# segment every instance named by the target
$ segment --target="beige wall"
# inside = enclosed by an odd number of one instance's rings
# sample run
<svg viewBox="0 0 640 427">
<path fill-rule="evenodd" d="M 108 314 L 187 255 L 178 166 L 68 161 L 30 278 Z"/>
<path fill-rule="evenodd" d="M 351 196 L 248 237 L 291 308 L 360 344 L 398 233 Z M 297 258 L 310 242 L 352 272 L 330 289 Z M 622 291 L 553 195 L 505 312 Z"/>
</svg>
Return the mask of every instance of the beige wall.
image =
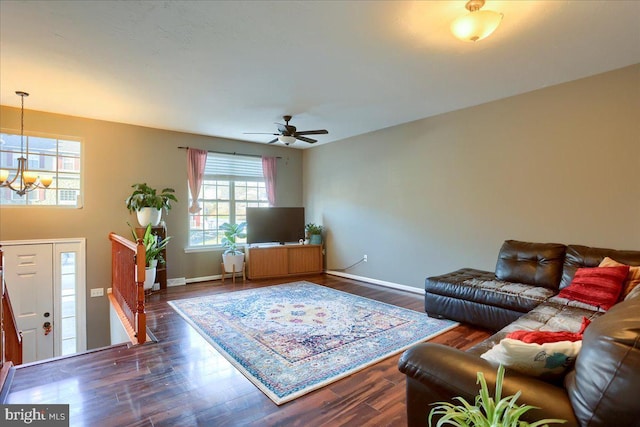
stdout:
<svg viewBox="0 0 640 427">
<path fill-rule="evenodd" d="M 618 70 L 383 130 L 306 150 L 303 159 L 305 205 L 308 219 L 322 223 L 327 229 L 327 269 L 347 267 L 367 253 L 368 261 L 348 270 L 350 274 L 422 288 L 425 277 L 467 267 L 493 270 L 500 245 L 506 239 L 568 243 L 640 250 L 640 64 Z"/>
<path fill-rule="evenodd" d="M 327 268 L 334 269 L 348 266 L 366 253 L 370 261 L 347 271 L 352 274 L 421 288 L 427 275 L 443 273 L 465 266 L 493 270 L 499 245 L 508 238 L 640 249 L 640 77 L 640 65 L 627 68 L 305 150 L 262 145 L 26 110 L 25 129 L 29 131 L 80 137 L 84 142 L 84 205 L 82 209 L 0 207 L 0 240 L 77 237 L 87 237 L 87 289 L 110 286 L 110 246 L 106 236 L 111 230 L 128 236 L 127 221 L 136 221 L 123 207 L 132 183 L 144 181 L 155 187 L 175 187 L 179 202 L 166 218 L 169 234 L 174 236 L 168 251 L 168 278 L 197 277 L 219 274 L 220 252 L 184 253 L 187 237 L 186 151 L 177 149 L 178 145 L 249 154 L 281 155 L 278 171 L 278 206 L 306 205 L 307 219 L 327 226 Z M 87 298 L 88 347 L 93 348 L 109 344 L 109 319 L 107 298 Z M 0 107 L 0 126 L 4 129 L 19 129 L 19 109 Z"/>
<path fill-rule="evenodd" d="M 179 201 L 165 217 L 169 233 L 174 238 L 168 246 L 167 269 L 169 278 L 194 278 L 220 274 L 221 251 L 184 254 L 188 234 L 186 152 L 176 147 L 183 146 L 247 154 L 266 154 L 283 157 L 278 163 L 277 204 L 283 206 L 300 206 L 302 202 L 302 156 L 300 150 L 277 146 L 270 146 L 161 130 L 26 110 L 25 115 L 25 131 L 80 137 L 83 141 L 84 207 L 79 209 L 40 207 L 0 207 L 0 240 L 14 240 L 48 238 L 85 237 L 87 241 L 87 297 L 91 288 L 110 288 L 110 243 L 107 236 L 111 230 L 127 237 L 130 233 L 126 222 L 136 223 L 135 216 L 128 213 L 123 202 L 130 193 L 132 183 L 145 182 L 156 188 L 174 187 Z M 109 345 L 109 317 L 107 297 L 87 298 L 87 336 L 89 349 Z M 0 113 L 0 126 L 5 130 L 19 130 L 19 109 L 2 106 Z"/>
</svg>

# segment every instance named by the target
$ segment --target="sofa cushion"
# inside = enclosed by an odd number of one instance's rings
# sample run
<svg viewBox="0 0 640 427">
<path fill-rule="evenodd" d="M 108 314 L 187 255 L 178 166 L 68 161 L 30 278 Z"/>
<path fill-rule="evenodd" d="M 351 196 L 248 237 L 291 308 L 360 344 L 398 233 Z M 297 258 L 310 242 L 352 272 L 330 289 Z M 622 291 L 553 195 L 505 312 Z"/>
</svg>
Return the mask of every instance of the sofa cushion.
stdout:
<svg viewBox="0 0 640 427">
<path fill-rule="evenodd" d="M 628 275 L 623 287 L 622 293 L 619 299 L 623 300 L 634 288 L 640 284 L 640 266 L 630 266 Z M 609 257 L 605 257 L 598 266 L 601 267 L 608 267 L 621 266 L 626 265 L 617 261 Z"/>
<path fill-rule="evenodd" d="M 547 300 L 547 302 L 564 306 L 577 308 L 599 313 L 602 314 L 606 312 L 606 310 L 600 307 L 576 300 L 569 299 L 562 297 L 559 295 L 555 295 Z"/>
<path fill-rule="evenodd" d="M 567 287 L 571 282 L 575 273 L 578 268 L 587 267 L 598 267 L 605 257 L 609 257 L 621 263 L 632 266 L 640 266 L 640 251 L 629 251 L 590 247 L 578 245 L 567 245 L 565 259 L 562 274 L 562 279 L 560 283 L 560 289 Z"/>
<path fill-rule="evenodd" d="M 525 284 L 553 289 L 558 289 L 561 277 L 566 247 L 562 244 L 548 243 L 534 243 L 508 240 L 503 243 L 499 253 L 495 271 L 495 275 L 500 280 Z"/>
<path fill-rule="evenodd" d="M 559 292 L 558 297 L 572 300 L 576 300 L 608 310 L 617 302 L 622 291 L 622 286 L 626 279 L 629 270 L 629 266 L 624 265 L 622 266 L 612 267 L 578 268 L 570 285 Z"/>
<path fill-rule="evenodd" d="M 553 291 L 546 288 L 498 280 L 491 273 L 473 269 L 461 269 L 448 274 L 428 278 L 425 284 L 425 291 L 431 293 L 483 304 L 490 306 L 504 308 L 524 313 L 529 311 L 548 298 L 554 295 Z"/>
<path fill-rule="evenodd" d="M 566 300 L 553 297 L 538 306 L 528 313 L 522 316 L 513 322 L 507 325 L 491 337 L 468 350 L 469 352 L 478 356 L 497 344 L 500 340 L 504 338 L 511 332 L 519 330 L 538 331 L 559 331 L 576 332 L 580 330 L 582 326 L 583 319 L 586 318 L 592 321 L 598 317 L 605 313 L 585 304 L 579 303 L 567 305 L 562 302 L 568 301 Z"/>
<path fill-rule="evenodd" d="M 575 363 L 575 369 L 565 377 L 565 386 L 577 418 L 582 426 L 613 425 L 611 415 L 615 413 L 615 426 L 637 426 L 640 419 L 640 406 L 638 402 L 640 391 L 640 298 L 634 298 L 616 305 L 604 315 L 593 321 L 585 331 L 582 349 Z"/>
</svg>

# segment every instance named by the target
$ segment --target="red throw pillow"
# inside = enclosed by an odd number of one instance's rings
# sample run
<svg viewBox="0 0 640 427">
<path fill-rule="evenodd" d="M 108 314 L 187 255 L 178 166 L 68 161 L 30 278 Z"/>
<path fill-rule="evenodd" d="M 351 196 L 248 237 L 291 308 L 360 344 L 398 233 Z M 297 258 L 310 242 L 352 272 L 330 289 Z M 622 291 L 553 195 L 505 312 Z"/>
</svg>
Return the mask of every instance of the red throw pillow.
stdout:
<svg viewBox="0 0 640 427">
<path fill-rule="evenodd" d="M 629 270 L 629 266 L 584 268 L 578 268 L 572 281 L 569 286 L 560 291 L 558 296 L 564 298 L 578 301 L 599 307 L 604 310 L 610 309 L 617 301 L 622 290 L 622 286 L 627 276 Z"/>
<path fill-rule="evenodd" d="M 559 331 L 541 331 L 537 330 L 535 331 L 517 330 L 507 334 L 506 338 L 515 339 L 527 343 L 541 344 L 565 341 L 571 341 L 573 342 L 582 340 L 584 331 L 590 323 L 590 319 L 583 317 L 581 328 L 579 332 Z"/>
</svg>

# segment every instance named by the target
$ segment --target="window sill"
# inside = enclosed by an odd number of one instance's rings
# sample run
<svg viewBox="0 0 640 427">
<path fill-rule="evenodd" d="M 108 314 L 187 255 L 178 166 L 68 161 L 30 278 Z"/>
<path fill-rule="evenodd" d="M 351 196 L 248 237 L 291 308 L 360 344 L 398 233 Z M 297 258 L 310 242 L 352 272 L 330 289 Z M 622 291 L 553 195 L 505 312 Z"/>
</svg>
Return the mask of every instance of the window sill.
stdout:
<svg viewBox="0 0 640 427">
<path fill-rule="evenodd" d="M 217 246 L 213 246 L 193 247 L 188 247 L 184 248 L 184 253 L 191 253 L 210 252 L 219 252 L 223 251 L 223 250 L 222 246 L 218 245 Z"/>
<path fill-rule="evenodd" d="M 184 248 L 184 253 L 189 253 L 210 252 L 220 252 L 224 251 L 224 247 L 221 245 L 217 245 L 213 246 L 190 247 Z M 244 251 L 250 246 L 244 243 L 239 243 L 238 248 Z"/>
</svg>

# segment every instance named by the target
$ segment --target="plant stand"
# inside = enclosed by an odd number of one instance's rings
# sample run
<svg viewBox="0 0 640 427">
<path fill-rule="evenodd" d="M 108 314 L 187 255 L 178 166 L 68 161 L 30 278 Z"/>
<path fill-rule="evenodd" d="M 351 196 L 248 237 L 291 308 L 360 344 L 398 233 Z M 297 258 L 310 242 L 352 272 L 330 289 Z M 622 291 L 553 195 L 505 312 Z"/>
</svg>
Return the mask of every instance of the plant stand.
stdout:
<svg viewBox="0 0 640 427">
<path fill-rule="evenodd" d="M 232 280 L 233 284 L 235 284 L 236 274 L 240 272 L 240 271 L 236 272 L 235 269 L 235 263 L 233 266 L 232 272 L 228 272 L 225 270 L 224 263 L 221 263 L 221 268 L 222 272 L 221 276 L 222 284 L 224 284 L 225 276 L 226 274 L 230 273 L 232 276 Z M 242 273 L 243 285 L 246 281 L 246 276 L 245 272 L 246 268 L 246 262 L 242 262 Z"/>
</svg>

